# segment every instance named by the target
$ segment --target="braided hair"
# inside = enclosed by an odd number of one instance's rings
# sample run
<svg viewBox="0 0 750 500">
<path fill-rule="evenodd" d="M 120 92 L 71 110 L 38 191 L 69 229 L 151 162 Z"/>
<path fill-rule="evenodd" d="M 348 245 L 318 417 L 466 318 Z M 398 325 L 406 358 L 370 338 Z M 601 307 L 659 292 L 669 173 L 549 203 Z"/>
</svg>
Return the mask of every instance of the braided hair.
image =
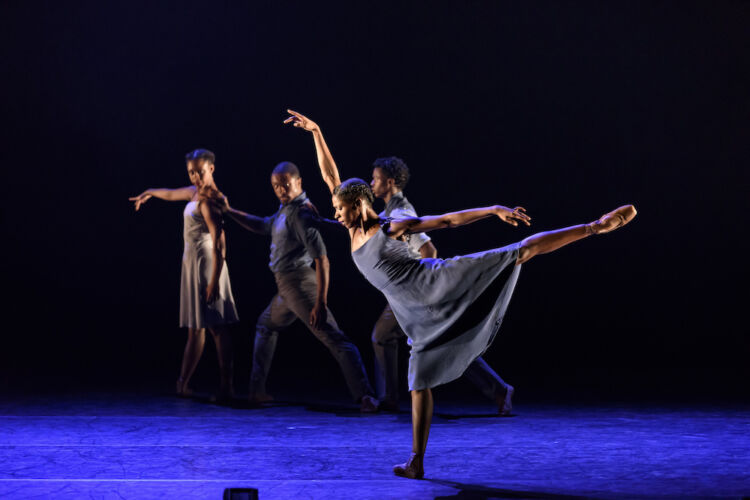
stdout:
<svg viewBox="0 0 750 500">
<path fill-rule="evenodd" d="M 343 201 L 347 203 L 352 203 L 357 200 L 363 198 L 371 205 L 374 203 L 374 196 L 369 184 L 363 180 L 358 178 L 351 178 L 344 181 L 338 186 L 334 190 L 333 194 L 338 197 Z"/>
</svg>

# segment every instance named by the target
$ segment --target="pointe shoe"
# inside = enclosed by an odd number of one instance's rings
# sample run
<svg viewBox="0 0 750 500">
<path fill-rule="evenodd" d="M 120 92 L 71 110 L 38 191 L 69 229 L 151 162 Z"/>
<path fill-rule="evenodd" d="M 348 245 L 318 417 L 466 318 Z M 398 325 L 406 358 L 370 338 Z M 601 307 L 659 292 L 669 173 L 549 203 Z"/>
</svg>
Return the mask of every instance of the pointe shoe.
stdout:
<svg viewBox="0 0 750 500">
<path fill-rule="evenodd" d="M 604 215 L 599 219 L 587 225 L 592 234 L 605 234 L 621 227 L 627 224 L 636 216 L 637 212 L 633 205 L 624 205 Z"/>
<path fill-rule="evenodd" d="M 509 385 L 504 395 L 500 395 L 496 396 L 496 401 L 498 408 L 498 414 L 501 416 L 511 416 L 512 412 L 512 399 L 514 392 L 514 387 Z"/>
<path fill-rule="evenodd" d="M 380 403 L 377 399 L 369 395 L 364 395 L 361 400 L 360 411 L 362 413 L 377 413 Z"/>
<path fill-rule="evenodd" d="M 406 463 L 397 465 L 392 468 L 395 475 L 411 479 L 423 479 L 424 475 L 423 458 L 418 456 L 414 452 Z"/>
</svg>

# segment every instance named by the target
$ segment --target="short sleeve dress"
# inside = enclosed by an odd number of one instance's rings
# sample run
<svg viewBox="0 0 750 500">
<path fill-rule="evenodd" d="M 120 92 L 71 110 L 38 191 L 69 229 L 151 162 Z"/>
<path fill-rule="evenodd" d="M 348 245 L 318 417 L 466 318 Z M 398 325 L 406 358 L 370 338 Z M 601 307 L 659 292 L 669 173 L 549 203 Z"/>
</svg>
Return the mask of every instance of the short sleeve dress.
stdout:
<svg viewBox="0 0 750 500">
<path fill-rule="evenodd" d="M 222 267 L 218 283 L 217 298 L 211 305 L 205 302 L 205 290 L 211 278 L 214 260 L 213 243 L 208 227 L 199 209 L 197 201 L 190 201 L 183 212 L 184 220 L 184 250 L 182 264 L 180 296 L 180 327 L 203 328 L 223 325 L 239 321 L 232 293 L 227 262 Z"/>
<path fill-rule="evenodd" d="M 457 379 L 475 359 L 483 353 L 492 341 L 500 326 L 512 295 L 521 267 L 515 265 L 520 243 L 483 252 L 445 259 L 414 259 L 403 242 L 387 237 L 387 221 L 380 230 L 352 254 L 354 262 L 366 279 L 384 294 L 411 347 L 408 375 L 409 390 L 417 390 L 431 388 Z"/>
</svg>

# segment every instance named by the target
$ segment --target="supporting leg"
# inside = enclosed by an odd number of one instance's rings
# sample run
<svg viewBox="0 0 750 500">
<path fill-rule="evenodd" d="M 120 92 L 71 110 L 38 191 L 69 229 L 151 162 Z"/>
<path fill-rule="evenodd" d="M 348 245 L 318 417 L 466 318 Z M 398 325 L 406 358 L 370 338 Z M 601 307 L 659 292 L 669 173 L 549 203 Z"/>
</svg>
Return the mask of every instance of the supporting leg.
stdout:
<svg viewBox="0 0 750 500">
<path fill-rule="evenodd" d="M 176 384 L 176 392 L 178 396 L 186 397 L 191 395 L 192 391 L 188 386 L 190 380 L 196 368 L 204 349 L 205 341 L 205 329 L 188 328 L 188 336 L 183 355 L 180 375 Z"/>
<path fill-rule="evenodd" d="M 219 401 L 225 401 L 230 399 L 234 396 L 233 383 L 233 361 L 230 332 L 225 326 L 218 326 L 209 329 L 213 336 L 216 346 L 220 375 L 220 382 Z"/>
<path fill-rule="evenodd" d="M 420 479 L 424 477 L 424 458 L 430 429 L 433 410 L 433 400 L 431 389 L 427 389 L 411 391 L 412 406 L 412 427 L 413 439 L 412 452 L 409 460 L 405 463 L 394 467 L 393 470 L 396 475 L 412 479 Z"/>
</svg>

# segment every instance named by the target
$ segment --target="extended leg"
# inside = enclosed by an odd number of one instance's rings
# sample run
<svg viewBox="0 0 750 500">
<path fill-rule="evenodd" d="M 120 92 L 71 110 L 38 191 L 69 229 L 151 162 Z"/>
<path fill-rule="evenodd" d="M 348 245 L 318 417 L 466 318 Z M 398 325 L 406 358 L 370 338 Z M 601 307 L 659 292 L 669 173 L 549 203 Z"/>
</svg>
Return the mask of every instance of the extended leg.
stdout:
<svg viewBox="0 0 750 500">
<path fill-rule="evenodd" d="M 413 479 L 421 479 L 424 475 L 424 468 L 423 463 L 430 429 L 433 410 L 433 398 L 430 388 L 419 390 L 411 390 L 412 408 L 412 431 L 413 437 L 412 452 L 409 460 L 405 463 L 394 467 L 393 470 L 396 475 Z"/>
<path fill-rule="evenodd" d="M 219 400 L 227 400 L 233 398 L 233 361 L 230 332 L 228 328 L 224 326 L 217 326 L 209 329 L 213 336 L 215 343 L 217 352 L 220 375 L 220 383 Z"/>
<path fill-rule="evenodd" d="M 293 312 L 288 308 L 283 298 L 278 293 L 260 316 L 257 322 L 254 342 L 253 361 L 249 391 L 249 398 L 251 402 L 260 403 L 272 400 L 266 389 L 266 382 L 275 350 L 278 337 L 278 331 L 290 325 L 295 319 Z"/>
<path fill-rule="evenodd" d="M 176 384 L 176 391 L 178 396 L 189 396 L 192 391 L 188 387 L 189 382 L 202 355 L 205 343 L 205 329 L 188 328 L 188 336 L 183 355 L 180 375 Z"/>
<path fill-rule="evenodd" d="M 625 205 L 603 216 L 598 220 L 589 224 L 582 224 L 548 232 L 538 233 L 527 238 L 522 241 L 517 260 L 518 265 L 526 262 L 536 255 L 548 253 L 593 234 L 603 234 L 623 226 L 632 220 L 636 214 L 635 208 L 631 205 Z"/>
</svg>

